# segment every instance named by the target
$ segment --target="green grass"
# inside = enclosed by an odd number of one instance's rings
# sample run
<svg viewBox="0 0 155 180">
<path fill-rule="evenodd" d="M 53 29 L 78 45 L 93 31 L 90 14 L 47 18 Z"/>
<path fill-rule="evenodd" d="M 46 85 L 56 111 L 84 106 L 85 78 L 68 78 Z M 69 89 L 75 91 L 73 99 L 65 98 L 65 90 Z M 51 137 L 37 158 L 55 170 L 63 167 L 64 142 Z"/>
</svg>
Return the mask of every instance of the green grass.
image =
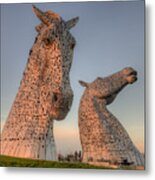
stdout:
<svg viewBox="0 0 155 180">
<path fill-rule="evenodd" d="M 125 166 L 122 166 L 118 168 L 105 167 L 101 166 L 96 166 L 84 163 L 74 162 L 63 162 L 51 161 L 41 160 L 37 160 L 22 158 L 11 157 L 9 156 L 0 155 L 0 167 L 26 167 L 43 168 L 72 168 L 80 169 L 78 168 L 87 169 L 112 169 L 117 170 L 115 169 L 128 170 L 139 170 L 135 167 Z"/>
<path fill-rule="evenodd" d="M 104 167 L 100 167 L 87 164 L 83 163 L 75 162 L 74 163 L 68 162 L 59 162 L 53 161 L 39 160 L 35 160 L 23 158 L 18 158 L 6 156 L 0 155 L 0 167 L 27 167 L 44 168 L 75 168 L 92 169 L 111 169 L 113 168 Z"/>
</svg>

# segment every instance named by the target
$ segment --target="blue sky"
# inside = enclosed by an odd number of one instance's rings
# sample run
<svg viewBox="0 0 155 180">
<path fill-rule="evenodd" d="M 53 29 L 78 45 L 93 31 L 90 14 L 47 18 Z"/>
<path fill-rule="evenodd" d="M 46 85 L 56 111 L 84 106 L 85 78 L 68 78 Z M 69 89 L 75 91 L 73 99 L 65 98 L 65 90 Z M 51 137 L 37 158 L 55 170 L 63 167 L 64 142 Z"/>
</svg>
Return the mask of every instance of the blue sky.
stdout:
<svg viewBox="0 0 155 180">
<path fill-rule="evenodd" d="M 68 20 L 79 15 L 80 18 L 79 23 L 71 31 L 77 42 L 74 53 L 74 57 L 70 75 L 71 83 L 74 93 L 74 100 L 71 110 L 65 120 L 59 122 L 55 122 L 55 135 L 58 152 L 64 153 L 73 151 L 80 148 L 80 143 L 78 133 L 78 108 L 81 96 L 83 94 L 84 88 L 79 85 L 78 80 L 83 80 L 89 82 L 93 81 L 98 76 L 104 77 L 118 71 L 127 66 L 131 66 L 138 71 L 138 81 L 132 85 L 127 86 L 119 95 L 113 103 L 108 107 L 111 111 L 120 121 L 124 125 L 134 142 L 143 153 L 144 150 L 144 1 L 129 1 L 124 2 L 105 2 L 55 3 L 48 3 L 34 4 L 44 11 L 51 9 L 62 16 L 64 20 Z M 33 13 L 31 4 L 3 4 L 1 7 L 1 121 L 3 126 L 6 119 L 18 89 L 27 60 L 29 51 L 33 44 L 36 34 L 34 27 L 40 22 Z"/>
</svg>

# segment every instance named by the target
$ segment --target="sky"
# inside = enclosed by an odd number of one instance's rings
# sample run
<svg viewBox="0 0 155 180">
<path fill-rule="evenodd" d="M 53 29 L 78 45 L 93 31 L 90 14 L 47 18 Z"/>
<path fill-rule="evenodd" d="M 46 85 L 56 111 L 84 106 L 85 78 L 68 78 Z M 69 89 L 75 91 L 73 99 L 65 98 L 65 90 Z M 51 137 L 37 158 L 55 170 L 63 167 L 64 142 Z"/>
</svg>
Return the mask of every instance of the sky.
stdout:
<svg viewBox="0 0 155 180">
<path fill-rule="evenodd" d="M 54 135 L 56 140 L 57 152 L 64 154 L 73 152 L 81 149 L 78 127 L 78 111 L 80 99 L 85 89 L 78 83 L 79 80 L 83 80 L 87 82 L 92 82 L 97 76 L 104 77 L 116 72 L 128 66 L 133 67 L 138 73 L 138 81 L 132 85 L 128 85 L 118 96 L 112 104 L 108 106 L 109 110 L 116 116 L 125 128 L 133 141 L 140 151 L 144 153 L 144 132 L 145 128 L 144 99 L 144 70 L 145 66 L 144 59 L 144 1 L 129 1 L 119 2 L 96 2 L 62 3 L 34 3 L 37 7 L 44 11 L 51 10 L 61 15 L 66 21 L 74 17 L 79 16 L 80 19 L 78 23 L 71 31 L 77 42 L 74 52 L 74 56 L 70 75 L 71 85 L 74 92 L 74 98 L 71 110 L 63 121 L 54 121 Z M 29 51 L 33 44 L 36 35 L 35 26 L 39 24 L 39 21 L 33 13 L 31 4 L 3 4 L 1 7 L 1 125 L 3 126 L 7 117 L 14 100 L 27 62 Z"/>
</svg>

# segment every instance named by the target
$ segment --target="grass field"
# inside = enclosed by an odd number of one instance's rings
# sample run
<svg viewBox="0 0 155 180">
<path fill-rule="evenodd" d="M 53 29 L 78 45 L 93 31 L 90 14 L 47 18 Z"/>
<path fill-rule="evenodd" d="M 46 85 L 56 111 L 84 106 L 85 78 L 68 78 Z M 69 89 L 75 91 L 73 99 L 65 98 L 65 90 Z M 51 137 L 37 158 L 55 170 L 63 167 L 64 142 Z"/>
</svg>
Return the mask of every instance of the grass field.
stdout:
<svg viewBox="0 0 155 180">
<path fill-rule="evenodd" d="M 114 168 L 101 166 L 96 166 L 88 164 L 76 162 L 63 162 L 51 161 L 41 160 L 37 160 L 22 158 L 18 158 L 7 156 L 0 155 L 0 167 L 26 167 L 43 168 L 64 168 L 85 169 L 108 169 L 123 170 L 144 170 L 144 167 L 136 167 L 122 166 L 118 168 Z"/>
<path fill-rule="evenodd" d="M 100 167 L 87 164 L 76 162 L 78 163 L 64 162 L 49 161 L 43 160 L 35 160 L 22 158 L 18 158 L 6 156 L 0 155 L 0 167 L 26 167 L 47 168 L 75 168 L 92 169 L 110 169 L 112 168 L 104 167 Z"/>
</svg>

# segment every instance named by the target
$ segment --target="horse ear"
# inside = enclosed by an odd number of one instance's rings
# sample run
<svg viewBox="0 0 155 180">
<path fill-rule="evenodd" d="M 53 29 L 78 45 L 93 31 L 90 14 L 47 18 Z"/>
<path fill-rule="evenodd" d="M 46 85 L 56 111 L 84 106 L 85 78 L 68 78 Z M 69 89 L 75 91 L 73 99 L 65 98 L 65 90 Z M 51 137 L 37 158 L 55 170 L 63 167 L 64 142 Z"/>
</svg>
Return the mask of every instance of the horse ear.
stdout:
<svg viewBox="0 0 155 180">
<path fill-rule="evenodd" d="M 48 27 L 51 23 L 50 22 L 50 19 L 46 16 L 45 12 L 41 11 L 40 9 L 33 5 L 32 4 L 32 9 L 35 14 L 44 25 L 45 23 Z"/>
<path fill-rule="evenodd" d="M 83 81 L 79 80 L 80 85 L 87 88 L 89 85 L 89 84 Z"/>
<path fill-rule="evenodd" d="M 76 25 L 79 20 L 79 17 L 76 17 L 72 19 L 67 21 L 66 23 L 66 27 L 69 29 L 70 29 Z"/>
</svg>

